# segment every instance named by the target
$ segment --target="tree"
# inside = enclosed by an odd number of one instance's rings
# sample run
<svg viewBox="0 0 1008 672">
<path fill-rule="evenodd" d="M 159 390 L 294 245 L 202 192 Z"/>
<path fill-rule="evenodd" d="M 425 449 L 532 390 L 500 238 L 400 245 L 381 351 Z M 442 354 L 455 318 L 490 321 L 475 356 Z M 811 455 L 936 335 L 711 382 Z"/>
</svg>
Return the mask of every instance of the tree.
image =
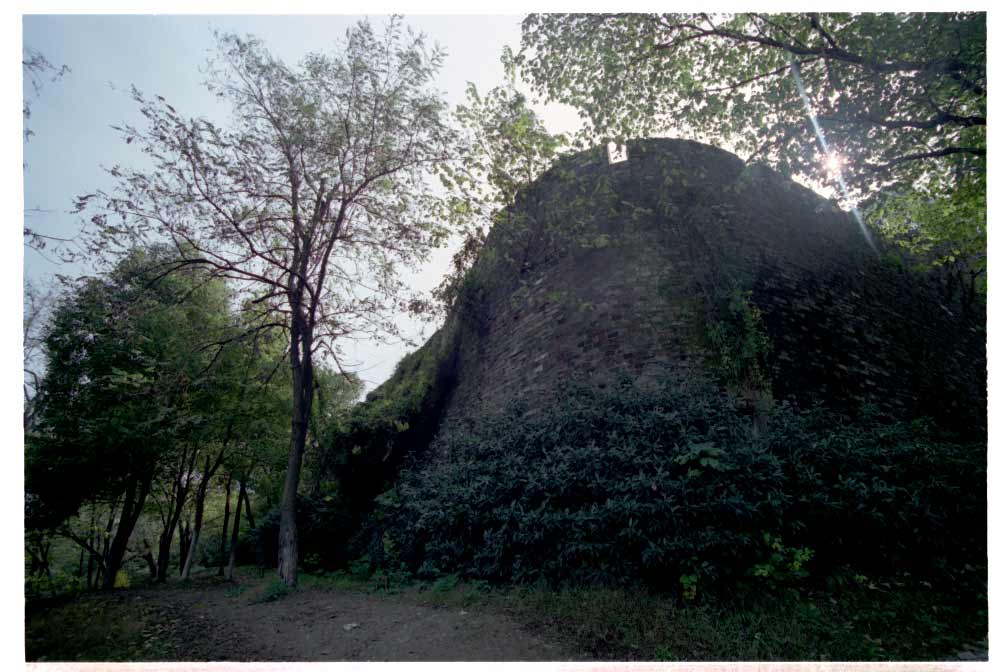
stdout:
<svg viewBox="0 0 1008 672">
<path fill-rule="evenodd" d="M 30 87 L 30 92 L 23 97 L 24 140 L 27 142 L 34 132 L 30 130 L 28 123 L 31 116 L 31 107 L 34 100 L 39 95 L 47 77 L 53 82 L 57 81 L 70 72 L 70 68 L 65 64 L 59 67 L 54 66 L 40 51 L 29 46 L 23 46 L 23 52 L 22 65 L 23 79 Z"/>
<path fill-rule="evenodd" d="M 53 529 L 78 512 L 86 502 L 106 503 L 110 510 L 103 549 L 65 527 L 64 532 L 101 561 L 104 588 L 112 588 L 132 533 L 164 464 L 173 460 L 179 446 L 190 447 L 206 421 L 198 410 L 208 386 L 206 374 L 213 361 L 201 345 L 217 337 L 227 314 L 227 293 L 196 268 L 173 276 L 172 280 L 151 284 L 165 262 L 166 249 L 134 250 L 105 278 L 88 278 L 63 298 L 55 308 L 44 337 L 45 375 L 40 387 L 35 431 L 26 440 L 26 526 L 33 529 Z"/>
<path fill-rule="evenodd" d="M 32 110 L 32 106 L 39 96 L 47 78 L 52 82 L 56 82 L 71 71 L 66 64 L 59 67 L 55 66 L 39 51 L 27 45 L 23 47 L 22 68 L 24 89 L 23 98 L 23 139 L 25 143 L 35 134 L 29 126 Z M 54 251 L 61 260 L 69 261 L 74 258 L 73 252 L 65 245 L 74 241 L 41 233 L 33 228 L 25 226 L 23 230 L 23 237 L 28 245 L 40 253 L 52 244 L 56 244 Z M 26 210 L 25 215 L 32 211 Z"/>
<path fill-rule="evenodd" d="M 48 322 L 52 303 L 57 296 L 53 287 L 41 287 L 28 279 L 24 284 L 23 299 L 23 369 L 24 373 L 23 394 L 23 426 L 26 433 L 32 430 L 37 409 L 35 403 L 42 375 L 41 364 L 44 325 Z"/>
<path fill-rule="evenodd" d="M 455 160 L 441 165 L 439 173 L 447 192 L 442 217 L 463 232 L 462 244 L 454 256 L 452 269 L 433 294 L 444 313 L 452 308 L 464 277 L 482 249 L 489 230 L 507 211 L 522 188 L 533 183 L 569 147 L 569 138 L 564 134 L 551 134 L 528 104 L 526 97 L 516 89 L 512 54 L 506 49 L 502 58 L 508 70 L 508 80 L 481 96 L 472 82 L 466 88 L 466 103 L 457 106 L 453 117 L 462 132 L 460 149 Z"/>
<path fill-rule="evenodd" d="M 295 69 L 272 57 L 258 40 L 220 35 L 218 58 L 210 63 L 207 88 L 232 104 L 234 128 L 223 129 L 204 119 L 185 119 L 161 96 L 150 100 L 134 89 L 134 96 L 149 124 L 148 129 L 121 128 L 127 142 L 137 142 L 154 161 L 153 170 L 110 169 L 119 184 L 113 192 L 92 194 L 79 199 L 80 210 L 94 205 L 92 240 L 97 250 L 108 250 L 120 240 L 157 236 L 173 241 L 180 256 L 179 266 L 198 265 L 232 281 L 249 302 L 271 317 L 256 328 L 279 327 L 286 330 L 293 397 L 289 454 L 281 511 L 279 574 L 288 586 L 297 583 L 296 498 L 313 399 L 315 358 L 322 352 L 341 362 L 338 338 L 394 333 L 390 312 L 404 303 L 407 292 L 396 271 L 399 264 L 414 265 L 445 237 L 444 227 L 425 216 L 422 206 L 428 199 L 427 169 L 445 159 L 452 133 L 443 120 L 444 103 L 430 85 L 442 59 L 440 51 L 427 49 L 423 36 L 404 35 L 400 19 L 393 19 L 381 37 L 364 21 L 348 31 L 340 53 L 307 55 Z"/>
<path fill-rule="evenodd" d="M 673 132 L 716 143 L 818 184 L 838 183 L 850 201 L 864 205 L 875 224 L 913 250 L 931 255 L 939 264 L 967 260 L 979 277 L 985 268 L 986 226 L 986 17 L 984 13 L 711 15 L 703 14 L 529 15 L 523 22 L 522 52 L 516 61 L 542 95 L 578 107 L 586 123 L 585 137 L 604 139 Z"/>
</svg>

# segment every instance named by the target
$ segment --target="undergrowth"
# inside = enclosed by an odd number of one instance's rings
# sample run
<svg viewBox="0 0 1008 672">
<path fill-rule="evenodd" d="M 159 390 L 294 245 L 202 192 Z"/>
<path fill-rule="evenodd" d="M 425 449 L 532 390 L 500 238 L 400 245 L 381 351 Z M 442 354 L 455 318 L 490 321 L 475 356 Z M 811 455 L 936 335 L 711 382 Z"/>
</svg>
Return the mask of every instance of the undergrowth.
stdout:
<svg viewBox="0 0 1008 672">
<path fill-rule="evenodd" d="M 505 584 L 544 581 L 552 585 L 645 586 L 691 599 L 733 592 L 737 584 L 820 587 L 841 568 L 876 577 L 906 572 L 933 583 L 974 590 L 983 577 L 966 568 L 986 565 L 985 444 L 955 442 L 924 420 L 911 423 L 889 421 L 867 407 L 860 418 L 846 419 L 817 410 L 801 413 L 785 407 L 775 407 L 758 435 L 733 405 L 711 389 L 669 384 L 646 390 L 628 383 L 604 390 L 574 384 L 552 405 L 532 415 L 518 406 L 439 439 L 431 453 L 441 457 L 404 474 L 395 487 L 380 497 L 372 525 L 372 562 L 388 571 L 407 571 L 422 579 L 453 574 Z"/>
</svg>

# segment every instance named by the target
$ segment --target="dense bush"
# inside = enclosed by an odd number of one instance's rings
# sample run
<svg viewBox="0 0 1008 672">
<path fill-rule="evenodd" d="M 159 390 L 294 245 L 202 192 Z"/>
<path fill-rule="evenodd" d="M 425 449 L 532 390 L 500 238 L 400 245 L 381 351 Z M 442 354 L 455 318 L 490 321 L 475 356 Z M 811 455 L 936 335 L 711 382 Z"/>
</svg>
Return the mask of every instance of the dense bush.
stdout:
<svg viewBox="0 0 1008 672">
<path fill-rule="evenodd" d="M 374 497 L 389 487 L 408 456 L 416 455 L 429 445 L 437 430 L 445 401 L 454 381 L 458 334 L 458 322 L 450 320 L 421 347 L 401 360 L 391 378 L 368 395 L 365 402 L 353 407 L 339 430 L 332 433 L 324 447 L 327 468 L 325 476 L 334 484 L 340 507 L 358 519 L 372 509 Z"/>
<path fill-rule="evenodd" d="M 299 496 L 297 503 L 297 524 L 300 560 L 301 565 L 308 570 L 331 570 L 344 567 L 350 559 L 348 552 L 349 541 L 356 528 L 356 519 L 341 507 L 333 496 Z M 273 508 L 265 515 L 257 528 L 252 531 L 246 544 L 240 545 L 238 561 L 242 563 L 253 562 L 249 554 L 254 554 L 254 562 L 269 567 L 277 567 L 280 512 L 278 508 Z"/>
<path fill-rule="evenodd" d="M 857 421 L 844 421 L 820 411 L 801 413 L 780 406 L 771 412 L 765 430 L 755 436 L 751 419 L 738 415 L 730 401 L 709 388 L 667 383 L 645 390 L 626 382 L 604 391 L 576 383 L 562 392 L 556 404 L 532 414 L 517 406 L 439 439 L 432 449 L 437 458 L 423 467 L 405 472 L 397 485 L 377 500 L 373 547 L 386 563 L 400 563 L 420 575 L 456 573 L 482 579 L 616 584 L 642 581 L 656 588 L 681 590 L 687 597 L 744 576 L 781 580 L 804 577 L 807 570 L 824 577 L 842 566 L 869 572 L 912 572 L 940 578 L 968 563 L 985 564 L 985 446 L 947 442 L 927 423 L 886 423 L 867 410 Z"/>
</svg>

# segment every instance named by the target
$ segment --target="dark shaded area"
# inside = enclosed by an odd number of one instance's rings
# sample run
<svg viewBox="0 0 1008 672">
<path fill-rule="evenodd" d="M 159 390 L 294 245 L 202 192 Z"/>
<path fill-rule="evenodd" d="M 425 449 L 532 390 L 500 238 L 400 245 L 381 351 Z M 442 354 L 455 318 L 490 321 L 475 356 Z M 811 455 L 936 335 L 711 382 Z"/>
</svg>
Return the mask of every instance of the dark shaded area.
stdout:
<svg viewBox="0 0 1008 672">
<path fill-rule="evenodd" d="M 373 508 L 375 495 L 391 487 L 403 467 L 424 460 L 427 448 L 439 429 L 450 390 L 454 387 L 456 354 L 462 326 L 451 318 L 426 344 L 400 361 L 392 377 L 352 410 L 344 425 L 333 436 L 331 443 L 323 447 L 325 471 L 330 485 L 298 505 L 299 521 L 305 514 L 304 527 L 300 521 L 301 557 L 308 565 L 330 569 L 345 566 L 347 562 L 359 556 L 367 540 L 355 539 Z M 267 544 L 266 557 L 272 557 Z M 264 531 L 270 540 L 272 533 Z"/>
<path fill-rule="evenodd" d="M 985 478 L 985 444 L 957 442 L 927 422 L 886 422 L 870 407 L 852 423 L 821 409 L 800 414 L 784 406 L 772 410 L 764 431 L 754 435 L 751 420 L 711 386 L 683 386 L 674 379 L 644 390 L 627 380 L 602 391 L 589 384 L 572 384 L 534 416 L 517 406 L 501 415 L 484 417 L 437 440 L 438 460 L 405 475 L 394 491 L 381 496 L 376 516 L 385 551 L 375 561 L 389 567 L 399 563 L 421 576 L 453 574 L 507 583 L 646 585 L 653 589 L 690 594 L 689 584 L 702 585 L 705 594 L 731 595 L 742 584 L 824 586 L 853 572 L 873 576 L 912 576 L 973 599 L 983 588 L 986 553 L 986 499 L 976 484 Z"/>
<path fill-rule="evenodd" d="M 732 289 L 751 291 L 771 341 L 773 392 L 806 407 L 818 401 L 851 417 L 863 403 L 875 403 L 892 418 L 933 417 L 946 428 L 975 437 L 984 436 L 986 404 L 985 309 L 982 301 L 965 302 L 945 286 L 939 273 L 913 270 L 897 251 L 876 240 L 881 256 L 874 255 L 854 219 L 821 197 L 760 165 L 749 166 L 727 152 L 692 142 L 658 139 L 629 143 L 629 161 L 609 166 L 597 150 L 566 158 L 519 196 L 510 216 L 492 232 L 476 270 L 482 282 L 484 329 L 459 344 L 458 382 L 447 411 L 449 418 L 503 409 L 511 399 L 523 399 L 536 409 L 573 372 L 587 373 L 604 385 L 617 370 L 630 370 L 638 380 L 705 366 L 695 343 L 693 315 L 698 301 L 712 303 Z"/>
<path fill-rule="evenodd" d="M 368 518 L 375 496 L 385 491 L 406 507 L 433 495 L 422 488 L 405 495 L 400 487 L 425 469 L 447 468 L 465 450 L 504 471 L 484 474 L 488 489 L 509 483 L 498 504 L 516 507 L 521 487 L 554 449 L 568 451 L 575 462 L 597 452 L 627 450 L 627 461 L 648 468 L 697 442 L 751 455 L 754 465 L 739 464 L 709 481 L 712 514 L 695 533 L 712 539 L 735 529 L 739 537 L 716 542 L 684 536 L 678 518 L 661 519 L 672 546 L 657 554 L 665 559 L 650 568 L 639 553 L 628 566 L 559 544 L 543 546 L 518 567 L 497 557 L 485 571 L 470 556 L 507 526 L 507 516 L 481 527 L 455 527 L 459 520 L 443 520 L 446 549 L 418 555 L 408 549 L 429 542 L 415 530 L 396 539 L 404 564 L 421 573 L 460 571 L 519 581 L 538 577 L 615 580 L 641 576 L 674 584 L 699 547 L 711 568 L 754 557 L 761 530 L 773 530 L 828 555 L 832 567 L 854 564 L 879 572 L 948 552 L 951 564 L 984 563 L 984 506 L 956 503 L 984 480 L 986 416 L 985 325 L 982 302 L 963 302 L 947 292 L 938 275 L 911 270 L 895 251 L 876 241 L 876 256 L 853 218 L 810 191 L 761 166 L 748 166 L 732 154 L 690 141 L 650 140 L 629 143 L 629 161 L 609 166 L 600 149 L 569 156 L 522 192 L 491 233 L 481 255 L 461 286 L 455 312 L 425 346 L 402 361 L 393 378 L 354 411 L 349 428 L 331 446 L 340 501 L 366 528 L 354 546 L 379 558 L 389 555 L 381 515 Z M 556 424 L 527 431 L 560 434 L 571 420 L 558 415 L 556 391 L 577 376 L 601 391 L 623 386 L 605 402 L 622 409 L 625 375 L 637 400 L 664 380 L 707 379 L 721 384 L 720 406 L 712 402 L 696 420 L 705 428 L 699 435 L 665 436 L 664 453 L 645 440 L 632 450 L 625 445 L 627 432 L 652 420 L 650 405 L 641 406 L 609 434 L 584 434 L 578 442 L 526 452 L 541 439 L 516 433 L 513 446 L 483 432 L 484 424 L 506 433 L 526 416 L 548 415 Z M 728 420 L 744 392 L 721 378 L 697 334 L 713 316 L 703 306 L 718 305 L 733 293 L 750 301 L 770 345 L 765 357 L 771 404 L 784 405 L 763 421 L 791 424 L 800 447 L 753 442 L 751 418 Z M 562 500 L 573 508 L 619 499 L 630 486 L 608 468 L 610 456 L 598 455 L 593 495 L 586 490 L 588 473 L 551 472 L 542 478 L 572 482 Z M 787 462 L 792 475 L 766 472 L 780 501 L 755 505 L 769 494 L 748 490 L 773 451 L 813 450 L 804 460 L 819 471 L 801 476 L 800 461 Z M 892 495 L 883 509 L 873 509 L 833 481 L 850 472 L 859 491 Z M 954 483 L 921 494 L 933 458 Z M 724 503 L 735 473 L 754 510 Z M 526 533 L 543 537 L 574 524 L 565 520 L 530 523 Z M 831 424 L 812 429 L 799 411 L 822 407 Z M 855 447 L 830 451 L 832 427 Z M 613 519 L 607 535 L 625 534 L 626 516 Z M 515 400 L 523 403 L 523 412 L 493 421 Z M 732 440 L 704 435 L 718 425 L 731 428 Z M 865 408 L 872 408 L 870 426 L 857 424 Z M 522 454 L 511 473 L 503 462 Z M 875 544 L 895 543 L 899 543 L 880 555 Z M 443 501 L 431 511 L 458 511 Z M 431 556 L 448 564 L 423 567 Z M 395 480 L 404 466 L 407 481 Z"/>
</svg>

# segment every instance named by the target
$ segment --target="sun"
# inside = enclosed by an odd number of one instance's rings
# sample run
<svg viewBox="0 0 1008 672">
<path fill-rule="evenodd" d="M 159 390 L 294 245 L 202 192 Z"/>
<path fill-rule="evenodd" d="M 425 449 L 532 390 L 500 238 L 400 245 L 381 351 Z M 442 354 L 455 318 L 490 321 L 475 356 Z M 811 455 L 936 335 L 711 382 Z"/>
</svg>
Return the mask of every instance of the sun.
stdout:
<svg viewBox="0 0 1008 672">
<path fill-rule="evenodd" d="M 822 157 L 821 161 L 824 169 L 830 176 L 835 177 L 839 175 L 844 166 L 845 162 L 843 155 L 835 152 L 831 152 Z"/>
</svg>

